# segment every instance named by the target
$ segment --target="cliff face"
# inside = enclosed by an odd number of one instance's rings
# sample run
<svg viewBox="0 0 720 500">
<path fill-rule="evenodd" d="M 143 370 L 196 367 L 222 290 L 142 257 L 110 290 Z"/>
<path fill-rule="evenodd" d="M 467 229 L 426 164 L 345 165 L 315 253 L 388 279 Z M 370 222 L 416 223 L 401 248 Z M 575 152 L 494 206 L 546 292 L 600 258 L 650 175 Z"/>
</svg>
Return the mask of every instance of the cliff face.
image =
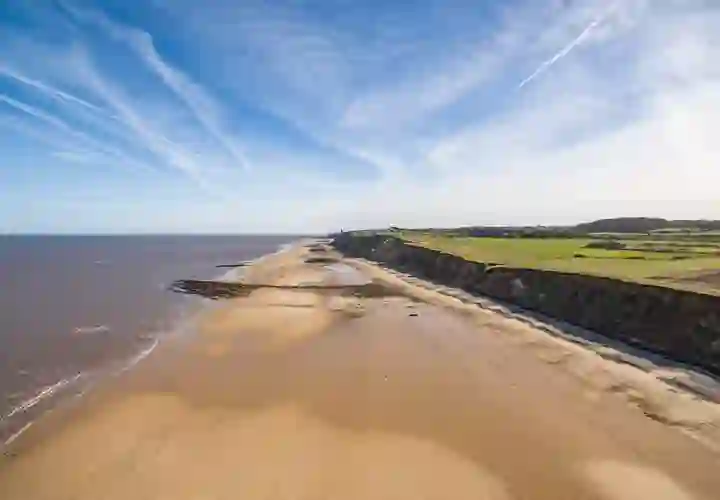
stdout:
<svg viewBox="0 0 720 500">
<path fill-rule="evenodd" d="M 696 365 L 720 376 L 720 297 L 622 281 L 615 279 L 550 271 L 507 267 L 469 261 L 457 256 L 409 244 L 397 238 L 377 235 L 358 236 L 346 233 L 335 238 L 334 247 L 350 256 L 363 257 L 440 283 L 502 300 L 588 329 L 619 340 L 664 354 L 673 359 Z"/>
</svg>

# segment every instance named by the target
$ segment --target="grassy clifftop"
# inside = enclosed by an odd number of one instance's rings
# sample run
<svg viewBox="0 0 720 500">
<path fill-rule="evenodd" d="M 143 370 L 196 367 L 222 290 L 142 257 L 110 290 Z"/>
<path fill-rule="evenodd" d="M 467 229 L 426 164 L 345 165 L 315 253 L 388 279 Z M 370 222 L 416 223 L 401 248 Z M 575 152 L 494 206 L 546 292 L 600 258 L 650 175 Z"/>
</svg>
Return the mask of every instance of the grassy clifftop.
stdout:
<svg viewBox="0 0 720 500">
<path fill-rule="evenodd" d="M 643 236 L 602 235 L 568 238 L 468 237 L 451 236 L 421 231 L 399 231 L 396 235 L 415 244 L 455 254 L 474 261 L 504 265 L 604 276 L 720 295 L 720 242 L 700 242 L 692 238 L 685 238 L 681 235 L 671 239 L 647 235 Z"/>
</svg>

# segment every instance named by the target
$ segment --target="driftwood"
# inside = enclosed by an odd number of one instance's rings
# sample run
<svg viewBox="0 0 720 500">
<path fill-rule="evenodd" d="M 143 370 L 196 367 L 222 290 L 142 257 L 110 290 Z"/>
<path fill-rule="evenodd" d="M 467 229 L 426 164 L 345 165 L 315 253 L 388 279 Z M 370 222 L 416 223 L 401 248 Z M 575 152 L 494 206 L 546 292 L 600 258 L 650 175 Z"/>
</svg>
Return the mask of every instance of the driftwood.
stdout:
<svg viewBox="0 0 720 500">
<path fill-rule="evenodd" d="M 259 289 L 272 289 L 306 291 L 311 291 L 325 294 L 350 295 L 365 297 L 383 297 L 400 295 L 399 291 L 382 284 L 373 282 L 357 285 L 322 285 L 318 284 L 296 285 L 281 285 L 259 284 L 205 280 L 179 280 L 172 283 L 169 288 L 173 292 L 200 296 L 212 299 L 244 297 Z"/>
<path fill-rule="evenodd" d="M 247 265 L 247 263 L 245 262 L 239 262 L 241 263 L 229 264 L 221 264 L 214 266 L 217 268 L 234 268 L 243 267 Z"/>
</svg>

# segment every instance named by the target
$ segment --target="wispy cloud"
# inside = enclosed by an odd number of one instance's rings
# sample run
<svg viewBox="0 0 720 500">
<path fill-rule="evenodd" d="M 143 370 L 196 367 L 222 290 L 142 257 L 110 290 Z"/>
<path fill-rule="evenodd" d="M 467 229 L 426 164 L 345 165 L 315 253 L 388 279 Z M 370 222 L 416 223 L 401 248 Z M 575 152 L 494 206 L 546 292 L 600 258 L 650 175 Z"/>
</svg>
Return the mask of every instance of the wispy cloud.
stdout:
<svg viewBox="0 0 720 500">
<path fill-rule="evenodd" d="M 28 77 L 6 66 L 0 65 L 0 75 L 6 76 L 31 87 L 53 98 L 63 102 L 79 105 L 95 112 L 102 112 L 101 108 L 83 99 L 48 84 Z"/>
<path fill-rule="evenodd" d="M 201 88 L 180 72 L 168 65 L 160 56 L 155 49 L 150 36 L 145 33 L 140 34 L 136 32 L 130 40 L 132 45 L 141 55 L 143 59 L 186 104 L 192 110 L 199 121 L 205 127 L 209 134 L 217 140 L 240 166 L 246 169 L 250 169 L 250 163 L 246 155 L 229 135 L 223 130 L 218 117 L 220 113 L 217 104 L 211 100 Z"/>
<path fill-rule="evenodd" d="M 0 95 L 0 102 L 2 102 L 18 111 L 25 113 L 54 127 L 55 128 L 69 135 L 74 136 L 83 140 L 92 140 L 87 136 L 79 132 L 74 129 L 64 121 L 37 108 L 10 97 L 5 95 Z"/>
<path fill-rule="evenodd" d="M 362 96 L 347 107 L 341 121 L 342 126 L 358 130 L 380 127 L 384 124 L 391 127 L 416 125 L 418 119 L 452 104 L 483 82 L 493 78 L 493 73 L 499 69 L 503 62 L 501 54 L 484 49 L 460 58 L 444 61 L 447 66 L 434 69 L 419 79 L 416 75 L 408 81 Z"/>
<path fill-rule="evenodd" d="M 98 157 L 97 155 L 90 151 L 66 150 L 60 150 L 52 153 L 52 156 L 68 162 L 83 164 L 96 164 L 103 159 Z"/>
<path fill-rule="evenodd" d="M 128 100 L 96 71 L 90 61 L 82 55 L 77 60 L 77 69 L 82 75 L 87 85 L 111 107 L 117 114 L 122 123 L 130 129 L 147 150 L 153 152 L 156 156 L 190 177 L 206 190 L 213 191 L 212 185 L 207 180 L 202 169 L 192 155 L 157 130 L 146 120 L 142 116 Z"/>
<path fill-rule="evenodd" d="M 88 147 L 97 151 L 99 155 L 119 161 L 128 166 L 145 170 L 152 170 L 149 166 L 138 160 L 130 157 L 127 153 L 78 129 L 62 119 L 38 108 L 4 95 L 0 94 L 0 101 L 13 108 L 40 122 L 48 125 L 53 129 L 61 133 L 61 137 L 55 139 L 53 134 L 43 134 L 42 129 L 38 129 L 37 124 L 33 127 L 28 124 L 16 120 L 12 121 L 12 130 L 39 139 L 43 142 L 50 142 L 67 144 L 68 140 L 75 140 L 84 147 Z"/>
<path fill-rule="evenodd" d="M 100 12 L 80 9 L 68 2 L 61 2 L 65 9 L 77 18 L 93 23 L 108 31 L 111 35 L 124 42 L 135 52 L 142 62 L 158 76 L 193 113 L 198 122 L 205 128 L 206 132 L 218 142 L 239 166 L 246 169 L 250 169 L 250 162 L 233 137 L 223 129 L 220 106 L 201 87 L 189 77 L 166 62 L 156 50 L 151 35 L 141 30 L 125 26 L 111 20 Z"/>
<path fill-rule="evenodd" d="M 0 123 L 8 132 L 35 140 L 44 155 L 88 173 L 92 164 L 151 167 L 146 183 L 122 193 L 158 214 L 148 225 L 206 224 L 210 227 L 258 227 L 319 230 L 360 225 L 420 225 L 495 222 L 548 222 L 630 213 L 711 217 L 712 186 L 720 182 L 717 166 L 720 154 L 708 131 L 720 128 L 720 75 L 712 62 L 720 56 L 720 41 L 712 28 L 720 22 L 720 12 L 700 0 L 677 2 L 578 0 L 568 2 L 521 0 L 479 7 L 462 1 L 383 5 L 320 3 L 309 9 L 305 3 L 156 1 L 162 10 L 115 11 L 89 0 L 45 10 L 41 18 L 53 35 L 52 43 L 16 37 L 9 52 L 0 48 Z M 60 33 L 52 31 L 55 16 L 72 25 Z M 31 64 L 40 53 L 53 64 Z M 146 192 L 173 192 L 147 200 Z"/>
</svg>

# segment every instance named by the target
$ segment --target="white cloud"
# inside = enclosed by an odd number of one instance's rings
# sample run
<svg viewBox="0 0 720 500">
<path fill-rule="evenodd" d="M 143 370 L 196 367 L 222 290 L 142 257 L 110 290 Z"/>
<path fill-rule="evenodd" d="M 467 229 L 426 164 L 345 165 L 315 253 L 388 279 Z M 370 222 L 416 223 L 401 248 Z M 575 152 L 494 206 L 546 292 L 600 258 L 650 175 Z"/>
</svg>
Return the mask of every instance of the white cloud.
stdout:
<svg viewBox="0 0 720 500">
<path fill-rule="evenodd" d="M 720 147 L 712 135 L 720 126 L 720 80 L 714 61 L 719 60 L 720 40 L 710 27 L 720 25 L 719 12 L 702 12 L 700 23 L 696 12 L 682 8 L 634 11 L 634 26 L 624 17 L 622 28 L 593 40 L 592 56 L 569 59 L 541 83 L 490 120 L 439 139 L 429 150 L 426 161 L 438 171 L 429 183 L 412 177 L 411 171 L 404 180 L 375 193 L 368 193 L 365 204 L 347 203 L 337 211 L 361 221 L 363 226 L 402 225 L 447 225 L 501 222 L 566 222 L 615 215 L 657 215 L 669 217 L 720 217 L 720 203 L 716 186 L 720 185 Z M 627 56 L 612 62 L 623 65 L 620 79 L 611 66 L 595 68 L 593 60 L 611 44 L 620 44 Z"/>
<path fill-rule="evenodd" d="M 0 65 L 0 74 L 9 77 L 33 88 L 44 94 L 49 96 L 62 102 L 79 105 L 95 112 L 102 113 L 101 108 L 83 99 L 48 84 L 28 77 L 18 72 L 7 66 Z"/>
<path fill-rule="evenodd" d="M 4 95 L 0 94 L 0 101 L 34 119 L 35 123 L 8 118 L 4 119 L 4 125 L 15 133 L 20 133 L 45 143 L 56 144 L 66 144 L 75 141 L 82 147 L 95 151 L 96 158 L 103 158 L 108 162 L 121 162 L 125 165 L 143 170 L 151 170 L 152 168 L 123 151 L 111 145 L 101 141 L 73 126 L 68 122 L 43 110 Z M 38 128 L 37 121 L 50 127 L 51 132 L 48 134 L 46 129 Z"/>
<path fill-rule="evenodd" d="M 254 1 L 240 2 L 207 2 L 182 1 L 162 3 L 183 27 L 188 44 L 202 43 L 204 50 L 213 54 L 218 66 L 216 73 L 230 89 L 246 93 L 276 114 L 295 123 L 310 124 L 314 127 L 322 126 L 323 120 L 333 117 L 341 110 L 348 97 L 353 70 L 351 58 L 341 41 L 344 35 L 328 24 L 319 22 L 292 3 Z"/>
<path fill-rule="evenodd" d="M 712 133 L 720 127 L 720 34 L 720 13 L 701 1 L 679 0 L 672 2 L 579 0 L 572 2 L 516 2 L 499 10 L 484 30 L 432 43 L 449 45 L 423 59 L 428 42 L 400 29 L 394 39 L 413 60 L 392 78 L 377 69 L 392 58 L 353 31 L 341 33 L 290 3 L 285 6 L 175 2 L 169 7 L 178 23 L 173 25 L 188 53 L 213 54 L 199 67 L 172 65 L 155 46 L 153 29 L 129 28 L 103 16 L 79 14 L 87 25 L 101 26 L 129 55 L 149 91 L 136 95 L 121 71 L 102 64 L 103 47 L 77 41 L 72 55 L 62 52 L 66 75 L 45 74 L 15 58 L 1 72 L 59 106 L 32 106 L 18 98 L 2 101 L 56 134 L 48 141 L 64 160 L 73 160 L 74 152 L 86 151 L 121 160 L 120 155 L 189 177 L 210 195 L 185 198 L 187 215 L 171 221 L 182 210 L 154 206 L 158 216 L 149 224 L 289 230 L 318 230 L 357 226 L 567 222 L 613 215 L 658 215 L 672 217 L 720 217 L 716 187 L 720 182 L 720 151 Z M 261 142 L 242 135 L 243 145 L 225 117 L 232 112 L 218 96 L 233 91 L 233 97 L 298 128 L 306 139 L 338 153 L 316 168 L 299 147 L 274 152 L 272 131 Z M 365 162 L 383 175 L 351 175 L 349 164 Z M 235 167 L 246 162 L 246 151 L 253 159 L 253 168 L 240 173 Z M 56 147 L 64 136 L 73 140 L 67 148 Z M 250 212 L 253 221 L 237 219 Z"/>
<path fill-rule="evenodd" d="M 96 164 L 100 163 L 104 160 L 97 155 L 89 151 L 67 150 L 62 150 L 52 153 L 52 156 L 67 162 L 82 164 Z"/>
<path fill-rule="evenodd" d="M 180 72 L 164 62 L 153 46 L 152 38 L 145 33 L 136 33 L 130 37 L 130 43 L 141 55 L 143 59 L 188 106 L 193 112 L 208 132 L 212 136 L 223 146 L 241 168 L 250 169 L 250 163 L 246 155 L 235 142 L 228 133 L 222 130 L 219 107 L 216 103 L 212 101 L 200 87 Z"/>
<path fill-rule="evenodd" d="M 89 11 L 80 9 L 66 2 L 62 2 L 65 8 L 77 18 L 93 23 L 105 29 L 113 36 L 124 42 L 135 52 L 142 62 L 158 75 L 161 79 L 192 112 L 197 120 L 205 129 L 230 156 L 240 168 L 250 169 L 250 163 L 246 155 L 230 134 L 224 130 L 222 115 L 219 104 L 199 85 L 186 75 L 166 62 L 156 50 L 151 35 L 141 30 L 125 26 L 111 20 L 100 12 Z"/>
<path fill-rule="evenodd" d="M 484 48 L 463 58 L 446 61 L 447 66 L 436 68 L 428 74 L 389 87 L 360 97 L 349 104 L 341 119 L 341 126 L 351 129 L 375 129 L 382 127 L 412 126 L 414 121 L 421 119 L 428 114 L 454 103 L 461 97 L 486 80 L 492 78 L 492 74 L 502 67 L 503 59 L 501 53 Z"/>
<path fill-rule="evenodd" d="M 171 166 L 186 174 L 195 181 L 204 189 L 212 191 L 211 185 L 205 177 L 202 168 L 198 166 L 197 161 L 192 155 L 164 135 L 162 131 L 156 129 L 125 96 L 99 74 L 88 59 L 82 55 L 78 55 L 76 69 L 88 86 L 110 106 L 126 126 L 136 134 L 136 138 L 143 143 L 146 149 L 152 152 Z"/>
</svg>

